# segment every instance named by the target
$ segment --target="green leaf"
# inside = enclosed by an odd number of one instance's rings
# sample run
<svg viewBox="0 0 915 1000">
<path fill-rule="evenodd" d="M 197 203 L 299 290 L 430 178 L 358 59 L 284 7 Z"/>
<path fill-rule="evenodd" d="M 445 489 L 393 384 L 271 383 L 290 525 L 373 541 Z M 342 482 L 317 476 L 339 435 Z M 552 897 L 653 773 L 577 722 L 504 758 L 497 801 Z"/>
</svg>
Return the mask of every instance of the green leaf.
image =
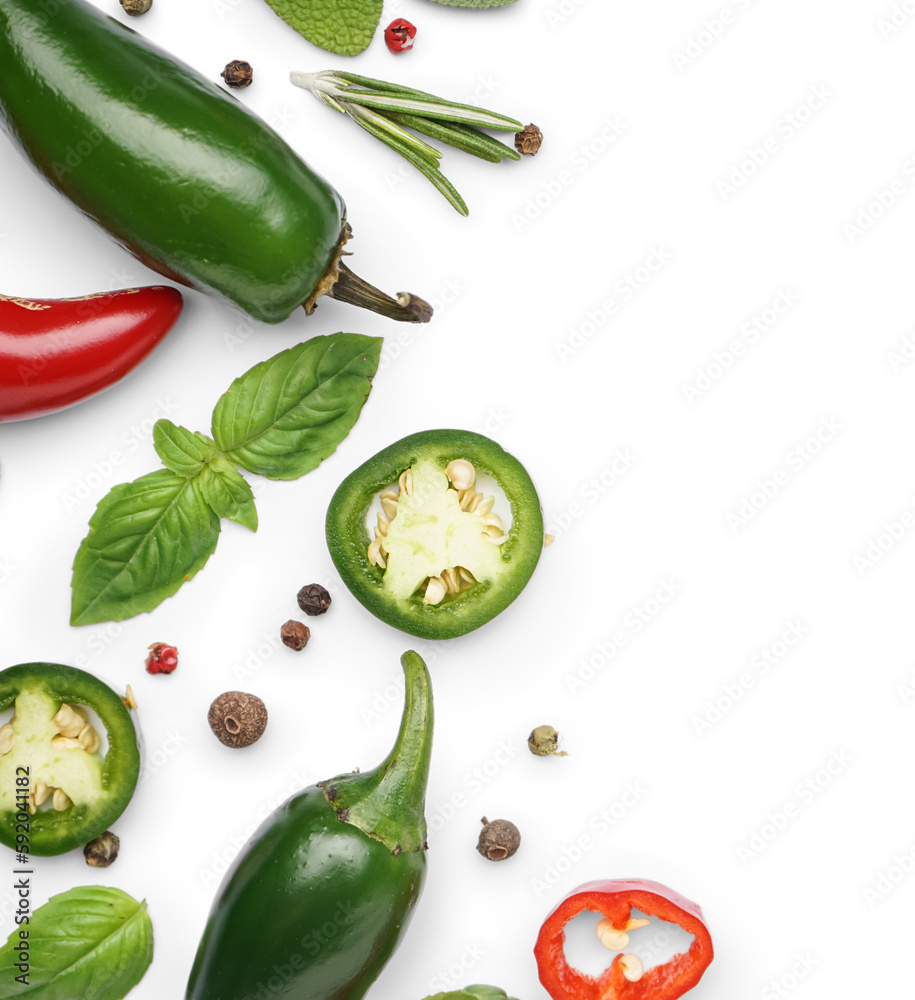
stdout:
<svg viewBox="0 0 915 1000">
<path fill-rule="evenodd" d="M 217 455 L 201 475 L 199 482 L 201 493 L 208 504 L 219 517 L 234 521 L 253 531 L 257 530 L 258 520 L 251 487 L 232 464 L 223 456 Z"/>
<path fill-rule="evenodd" d="M 382 111 L 400 111 L 444 121 L 451 121 L 500 130 L 517 131 L 524 126 L 516 119 L 472 105 L 462 104 L 426 92 L 404 87 L 397 84 L 340 71 L 324 71 L 316 73 L 291 72 L 290 79 L 294 85 L 311 91 L 313 95 L 347 113 L 344 101 L 364 107 L 372 106 Z"/>
<path fill-rule="evenodd" d="M 191 432 L 163 418 L 156 422 L 153 429 L 153 440 L 155 449 L 166 468 L 185 478 L 191 478 L 197 475 L 216 454 L 216 448 L 212 441 L 203 435 Z"/>
<path fill-rule="evenodd" d="M 352 428 L 369 393 L 379 360 L 382 340 L 354 334 L 340 333 L 311 339 L 256 365 L 234 382 L 218 402 L 213 414 L 212 433 L 218 447 L 230 460 L 252 472 L 280 480 L 296 479 L 315 468 L 323 459 L 329 456 Z"/>
<path fill-rule="evenodd" d="M 165 468 L 112 489 L 98 505 L 90 521 L 90 531 L 78 550 L 73 566 L 71 624 L 77 625 L 124 619 L 151 609 L 173 594 L 203 566 L 216 547 L 220 521 L 201 494 L 197 479 L 186 479 Z"/>
<path fill-rule="evenodd" d="M 371 118 L 366 116 L 363 109 L 358 114 L 350 115 L 356 123 L 404 157 L 415 166 L 418 171 L 428 178 L 460 214 L 467 216 L 469 211 L 464 200 L 451 183 L 438 168 L 436 164 L 417 154 L 414 150 L 400 142 L 392 133 L 376 126 Z"/>
<path fill-rule="evenodd" d="M 138 902 L 119 889 L 98 886 L 77 887 L 54 896 L 32 914 L 29 923 L 16 928 L 0 951 L 0 999 L 26 997 L 30 1000 L 121 1000 L 143 977 L 153 958 L 153 933 L 145 902 Z M 28 944 L 28 964 L 27 983 L 15 977 L 24 975 L 19 956 L 14 947 L 24 941 Z"/>
<path fill-rule="evenodd" d="M 516 1 L 514 0 L 434 0 L 432 1 L 444 5 L 471 8 L 483 8 L 504 6 Z"/>
<path fill-rule="evenodd" d="M 416 159 L 411 161 L 420 173 L 424 174 L 447 199 L 457 211 L 465 217 L 469 214 L 469 210 L 464 200 L 451 183 L 437 168 L 431 167 L 424 161 Z"/>
<path fill-rule="evenodd" d="M 383 0 L 267 0 L 273 11 L 308 40 L 320 48 L 342 55 L 356 55 L 367 48 L 378 25 L 382 12 Z"/>
<path fill-rule="evenodd" d="M 385 115 L 349 102 L 342 102 L 344 111 L 374 134 L 382 133 L 381 139 L 409 158 L 416 154 L 436 166 L 441 157 L 441 152 L 405 130 L 395 123 L 389 115 Z"/>
</svg>

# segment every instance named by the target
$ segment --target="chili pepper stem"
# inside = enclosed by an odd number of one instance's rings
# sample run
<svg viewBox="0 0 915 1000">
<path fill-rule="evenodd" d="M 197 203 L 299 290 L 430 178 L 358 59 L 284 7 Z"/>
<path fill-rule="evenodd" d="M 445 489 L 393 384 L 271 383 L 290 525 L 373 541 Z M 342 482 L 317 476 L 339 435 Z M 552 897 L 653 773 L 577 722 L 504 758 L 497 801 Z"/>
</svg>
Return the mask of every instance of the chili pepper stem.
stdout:
<svg viewBox="0 0 915 1000">
<path fill-rule="evenodd" d="M 426 849 L 425 795 L 430 763 L 433 726 L 433 711 L 431 681 L 425 663 L 417 653 L 408 650 L 401 658 L 405 679 L 405 704 L 399 732 L 393 748 L 383 762 L 373 770 L 346 774 L 318 783 L 340 820 L 349 823 L 387 846 L 393 854 Z"/>
<path fill-rule="evenodd" d="M 307 315 L 311 315 L 321 295 L 327 295 L 339 301 L 365 308 L 396 321 L 425 323 L 431 319 L 434 310 L 425 300 L 406 292 L 399 292 L 396 297 L 389 296 L 357 275 L 343 263 L 343 257 L 351 254 L 343 249 L 353 233 L 349 222 L 344 222 L 331 262 L 309 297 L 302 305 Z"/>
<path fill-rule="evenodd" d="M 408 292 L 399 292 L 395 299 L 381 291 L 357 275 L 341 261 L 338 265 L 338 274 L 337 279 L 327 293 L 336 300 L 371 310 L 393 320 L 418 323 L 429 322 L 434 310 L 426 301 Z"/>
</svg>

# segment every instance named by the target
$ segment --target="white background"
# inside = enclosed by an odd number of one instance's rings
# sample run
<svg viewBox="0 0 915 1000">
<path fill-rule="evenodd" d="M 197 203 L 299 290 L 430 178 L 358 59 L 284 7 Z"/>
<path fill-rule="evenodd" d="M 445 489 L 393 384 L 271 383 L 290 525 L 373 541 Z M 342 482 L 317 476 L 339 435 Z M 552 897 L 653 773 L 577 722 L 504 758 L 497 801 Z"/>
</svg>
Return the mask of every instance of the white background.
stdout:
<svg viewBox="0 0 915 1000">
<path fill-rule="evenodd" d="M 438 306 L 430 326 L 406 328 L 325 299 L 314 316 L 264 328 L 191 291 L 180 323 L 146 363 L 115 388 L 63 414 L 0 428 L 0 628 L 4 664 L 43 659 L 81 665 L 137 693 L 148 771 L 117 829 L 123 852 L 113 868 L 89 871 L 79 854 L 36 861 L 35 903 L 77 884 L 104 882 L 149 900 L 157 957 L 132 998 L 180 997 L 220 873 L 257 822 L 297 787 L 382 759 L 394 738 L 400 707 L 398 656 L 412 646 L 428 658 L 436 692 L 437 732 L 429 795 L 429 877 L 417 920 L 371 994 L 378 1000 L 410 999 L 469 982 L 496 982 L 518 998 L 543 997 L 531 951 L 541 922 L 558 899 L 589 878 L 642 876 L 667 883 L 704 906 L 717 956 L 694 995 L 714 999 L 897 994 L 908 981 L 915 839 L 911 770 L 915 677 L 911 607 L 915 512 L 913 265 L 915 218 L 915 12 L 915 4 L 725 0 L 522 0 L 504 10 L 470 11 L 414 0 L 387 4 L 381 24 L 404 15 L 419 27 L 415 51 L 394 58 L 378 34 L 366 54 L 349 61 L 317 50 L 278 20 L 262 0 L 162 0 L 131 25 L 214 79 L 233 57 L 253 63 L 256 83 L 239 95 L 344 194 L 355 233 L 353 268 L 388 291 L 413 290 Z M 69 627 L 69 568 L 95 504 L 110 487 L 157 468 L 149 431 L 157 415 L 206 432 L 215 399 L 249 366 L 303 339 L 341 329 L 386 337 L 384 360 L 360 422 L 334 456 L 298 483 L 254 481 L 260 520 L 257 535 L 228 523 L 208 567 L 156 612 L 113 626 Z M 406 433 L 452 425 L 487 432 L 525 463 L 538 485 L 553 544 L 516 605 L 478 632 L 447 644 L 419 643 L 374 620 L 340 585 L 323 544 L 323 513 L 338 481 L 377 450 Z M 493 166 L 449 150 L 443 168 L 469 202 L 471 218 L 461 219 L 422 177 L 356 127 L 287 83 L 288 71 L 342 67 L 482 104 L 540 125 L 547 137 L 539 156 Z M 26 296 L 76 295 L 157 280 L 45 185 L 6 140 L 0 146 L 2 292 Z M 271 713 L 264 739 L 242 753 L 222 748 L 205 724 L 210 700 L 233 687 L 259 694 Z M 317 580 L 331 588 L 335 602 L 298 655 L 277 643 L 300 586 Z M 523 832 L 519 854 L 495 866 L 474 851 L 482 815 L 512 819 Z M 548 721 L 562 733 L 568 758 L 533 758 L 523 744 L 531 727 Z M 156 640 L 179 646 L 180 668 L 169 678 L 144 673 L 145 647 Z M 0 892 L 3 923 L 12 928 L 12 893 Z"/>
</svg>

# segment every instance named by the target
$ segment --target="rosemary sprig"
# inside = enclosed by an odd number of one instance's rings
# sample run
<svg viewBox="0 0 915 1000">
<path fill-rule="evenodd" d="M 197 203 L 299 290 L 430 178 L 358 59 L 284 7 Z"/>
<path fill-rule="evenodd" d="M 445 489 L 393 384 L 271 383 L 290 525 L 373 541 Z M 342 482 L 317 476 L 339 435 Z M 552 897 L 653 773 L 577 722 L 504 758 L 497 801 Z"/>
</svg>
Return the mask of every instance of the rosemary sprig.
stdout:
<svg viewBox="0 0 915 1000">
<path fill-rule="evenodd" d="M 348 106 L 350 102 L 343 102 L 345 112 L 364 129 L 406 158 L 435 185 L 460 214 L 467 216 L 469 212 L 465 202 L 453 186 L 437 167 L 437 158 L 423 155 L 412 145 L 400 139 L 398 132 L 429 149 L 433 149 L 390 123 L 388 127 L 380 125 L 377 120 L 384 117 L 357 106 Z M 438 156 L 442 155 L 437 151 L 432 150 Z"/>
<path fill-rule="evenodd" d="M 291 82 L 307 90 L 330 107 L 347 115 L 363 128 L 408 160 L 435 185 L 458 212 L 468 215 L 466 204 L 438 167 L 442 153 L 412 133 L 417 132 L 490 162 L 520 158 L 518 152 L 480 130 L 487 129 L 516 132 L 523 127 L 519 121 L 497 113 L 440 98 L 433 94 L 346 72 L 326 71 L 312 74 L 291 73 Z"/>
<path fill-rule="evenodd" d="M 520 159 L 520 154 L 515 150 L 472 127 L 455 123 L 442 124 L 438 120 L 401 112 L 397 113 L 389 112 L 387 117 L 397 124 L 408 127 L 418 132 L 491 162 L 500 162 L 503 158 Z"/>
</svg>

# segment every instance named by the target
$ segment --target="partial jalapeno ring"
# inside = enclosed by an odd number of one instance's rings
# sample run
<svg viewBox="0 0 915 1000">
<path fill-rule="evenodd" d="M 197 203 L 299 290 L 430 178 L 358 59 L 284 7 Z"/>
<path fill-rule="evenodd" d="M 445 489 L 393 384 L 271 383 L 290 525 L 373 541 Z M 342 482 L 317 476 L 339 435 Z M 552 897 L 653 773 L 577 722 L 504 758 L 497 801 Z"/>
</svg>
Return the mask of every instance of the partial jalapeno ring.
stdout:
<svg viewBox="0 0 915 1000">
<path fill-rule="evenodd" d="M 532 480 L 520 462 L 492 440 L 474 432 L 448 429 L 424 431 L 399 440 L 372 457 L 343 481 L 330 502 L 325 530 L 331 557 L 346 586 L 366 608 L 383 621 L 411 635 L 432 639 L 448 639 L 473 631 L 500 613 L 520 594 L 536 567 L 544 541 L 540 502 Z M 496 498 L 478 490 L 477 474 L 491 477 L 507 501 L 511 521 L 507 526 L 495 509 Z M 365 520 L 378 495 L 381 505 L 372 539 Z"/>
<path fill-rule="evenodd" d="M 14 707 L 14 720 L 0 728 L 0 842 L 22 853 L 42 856 L 59 854 L 83 846 L 110 827 L 128 805 L 139 779 L 140 759 L 137 732 L 125 701 L 103 681 L 84 671 L 56 663 L 28 663 L 0 670 L 0 711 Z M 95 712 L 104 727 L 108 749 L 102 756 L 100 735 L 88 721 L 86 707 Z"/>
</svg>

